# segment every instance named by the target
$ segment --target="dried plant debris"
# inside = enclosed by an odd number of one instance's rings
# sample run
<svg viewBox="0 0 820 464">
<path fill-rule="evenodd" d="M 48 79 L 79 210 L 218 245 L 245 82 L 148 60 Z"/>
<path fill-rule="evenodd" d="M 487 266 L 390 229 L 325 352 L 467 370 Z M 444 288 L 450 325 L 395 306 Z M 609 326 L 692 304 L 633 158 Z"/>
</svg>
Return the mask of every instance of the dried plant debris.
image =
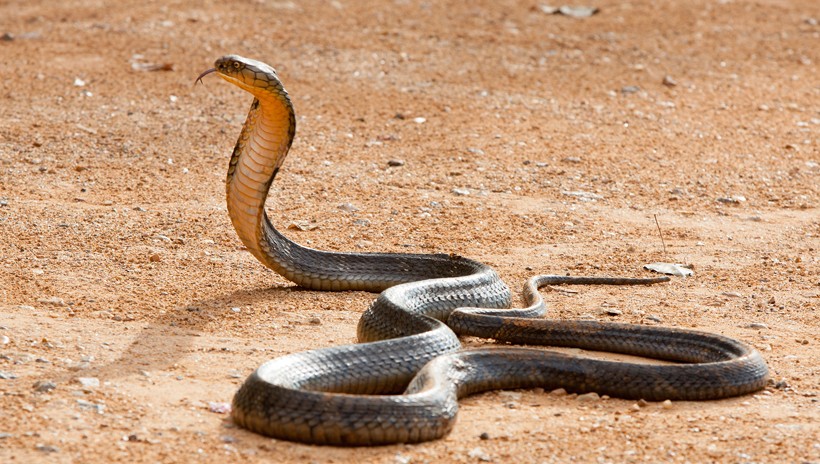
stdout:
<svg viewBox="0 0 820 464">
<path fill-rule="evenodd" d="M 684 277 L 692 276 L 694 273 L 690 266 L 682 264 L 666 263 L 653 263 L 644 265 L 644 269 L 650 270 L 658 273 L 686 278 Z"/>
</svg>

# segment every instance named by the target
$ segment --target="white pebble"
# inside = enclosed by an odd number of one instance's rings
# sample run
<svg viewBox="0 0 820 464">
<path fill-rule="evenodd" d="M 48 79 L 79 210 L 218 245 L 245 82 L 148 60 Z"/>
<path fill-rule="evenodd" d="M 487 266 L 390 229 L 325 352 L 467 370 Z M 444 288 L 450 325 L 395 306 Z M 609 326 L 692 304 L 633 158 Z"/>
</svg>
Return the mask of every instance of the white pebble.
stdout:
<svg viewBox="0 0 820 464">
<path fill-rule="evenodd" d="M 77 380 L 83 387 L 87 387 L 90 388 L 95 387 L 99 387 L 100 385 L 100 381 L 98 378 L 92 377 L 81 377 L 77 378 Z"/>
</svg>

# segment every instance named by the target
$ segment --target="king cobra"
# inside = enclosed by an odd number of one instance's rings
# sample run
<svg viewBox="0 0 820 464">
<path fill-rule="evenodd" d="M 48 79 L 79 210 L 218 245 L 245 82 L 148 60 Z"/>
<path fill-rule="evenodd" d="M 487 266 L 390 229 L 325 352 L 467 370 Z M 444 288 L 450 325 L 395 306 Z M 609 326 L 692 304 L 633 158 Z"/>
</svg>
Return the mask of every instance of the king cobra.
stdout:
<svg viewBox="0 0 820 464">
<path fill-rule="evenodd" d="M 760 354 L 749 345 L 725 336 L 690 330 L 592 321 L 566 321 L 537 318 L 547 312 L 538 288 L 549 284 L 654 284 L 669 278 L 636 279 L 542 275 L 530 278 L 523 291 L 526 309 L 509 309 L 512 294 L 493 269 L 477 261 L 450 254 L 358 253 L 327 252 L 304 247 L 288 239 L 272 225 L 264 209 L 268 192 L 293 142 L 296 123 L 293 105 L 274 68 L 264 63 L 230 54 L 216 60 L 215 67 L 200 74 L 197 82 L 211 72 L 255 96 L 231 157 L 226 180 L 227 208 L 234 227 L 244 246 L 265 265 L 302 288 L 316 290 L 381 292 L 358 323 L 358 344 L 325 348 L 288 355 L 266 362 L 247 378 L 232 400 L 232 419 L 241 426 L 269 437 L 315 444 L 342 445 L 375 445 L 418 442 L 440 438 L 453 429 L 460 397 L 492 389 L 563 388 L 574 393 L 595 392 L 622 398 L 653 401 L 718 399 L 750 393 L 765 387 L 769 371 Z M 534 348 L 508 348 L 508 344 L 547 345 L 626 354 L 667 361 L 650 364 L 588 358 Z M 458 335 L 492 338 L 504 346 L 462 349 Z"/>
</svg>

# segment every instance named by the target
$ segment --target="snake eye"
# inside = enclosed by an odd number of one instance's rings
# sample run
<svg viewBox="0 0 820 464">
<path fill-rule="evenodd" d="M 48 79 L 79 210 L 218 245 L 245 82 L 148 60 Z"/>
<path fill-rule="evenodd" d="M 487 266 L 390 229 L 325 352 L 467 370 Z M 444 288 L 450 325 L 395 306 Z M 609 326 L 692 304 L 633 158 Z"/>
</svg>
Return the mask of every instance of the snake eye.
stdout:
<svg viewBox="0 0 820 464">
<path fill-rule="evenodd" d="M 241 67 L 241 63 L 237 62 L 233 62 L 233 67 L 235 70 L 239 70 Z"/>
</svg>

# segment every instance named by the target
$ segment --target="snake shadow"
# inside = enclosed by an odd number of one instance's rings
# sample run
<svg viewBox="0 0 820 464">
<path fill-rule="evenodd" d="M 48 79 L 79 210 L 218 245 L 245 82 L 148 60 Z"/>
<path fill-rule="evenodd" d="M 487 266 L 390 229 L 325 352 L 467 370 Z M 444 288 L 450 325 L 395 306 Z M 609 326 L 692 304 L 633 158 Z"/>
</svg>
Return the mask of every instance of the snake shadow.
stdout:
<svg viewBox="0 0 820 464">
<path fill-rule="evenodd" d="M 156 371 L 171 368 L 190 352 L 194 339 L 205 333 L 205 327 L 215 321 L 226 317 L 226 306 L 254 307 L 257 303 L 275 301 L 286 294 L 294 292 L 311 291 L 300 287 L 283 285 L 247 290 L 239 290 L 205 299 L 195 300 L 179 305 L 161 316 L 157 316 L 140 330 L 140 332 L 129 345 L 116 359 L 108 363 L 83 370 L 83 376 L 95 376 L 107 380 L 125 377 L 144 371 Z"/>
</svg>

